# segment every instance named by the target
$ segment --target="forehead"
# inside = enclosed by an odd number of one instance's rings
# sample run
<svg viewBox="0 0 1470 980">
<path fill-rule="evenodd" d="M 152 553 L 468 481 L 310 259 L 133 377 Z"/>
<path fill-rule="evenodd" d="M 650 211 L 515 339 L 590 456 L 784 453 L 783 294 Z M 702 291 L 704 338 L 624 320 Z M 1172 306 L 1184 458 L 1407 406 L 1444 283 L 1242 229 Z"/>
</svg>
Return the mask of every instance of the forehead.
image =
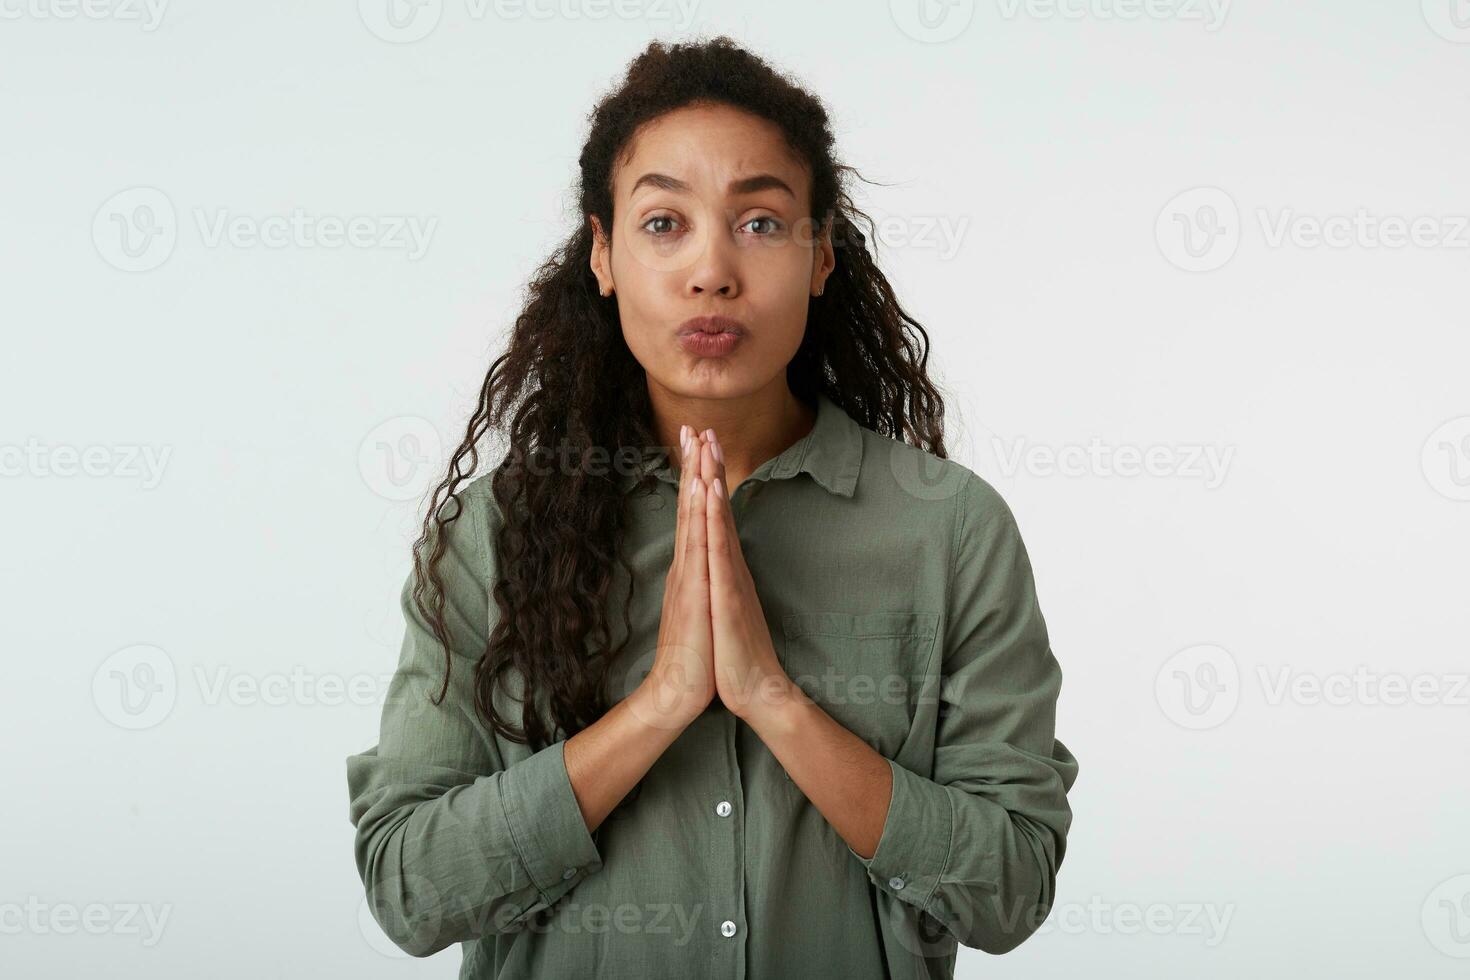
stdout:
<svg viewBox="0 0 1470 980">
<path fill-rule="evenodd" d="M 778 126 L 765 119 L 726 105 L 695 105 L 674 110 L 648 122 L 634 134 L 614 173 L 614 197 L 627 199 L 636 180 L 645 173 L 656 172 L 685 181 L 701 196 L 724 196 L 731 179 L 768 172 L 784 179 L 802 199 L 808 190 L 806 169 L 791 150 Z M 648 193 L 646 185 L 638 194 Z"/>
</svg>

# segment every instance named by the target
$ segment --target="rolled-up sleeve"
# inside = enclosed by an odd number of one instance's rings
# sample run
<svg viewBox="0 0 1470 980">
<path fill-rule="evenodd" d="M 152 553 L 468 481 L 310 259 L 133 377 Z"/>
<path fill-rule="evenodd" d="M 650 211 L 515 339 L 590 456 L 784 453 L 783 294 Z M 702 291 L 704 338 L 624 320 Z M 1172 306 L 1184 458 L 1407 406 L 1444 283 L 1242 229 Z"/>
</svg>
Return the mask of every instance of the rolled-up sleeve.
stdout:
<svg viewBox="0 0 1470 980">
<path fill-rule="evenodd" d="M 397 668 L 389 684 L 377 746 L 346 758 L 351 820 L 355 828 L 355 859 L 373 915 L 393 943 L 415 956 L 427 956 L 457 942 L 522 928 L 530 917 L 553 904 L 582 879 L 602 868 L 600 854 L 573 794 L 564 759 L 565 741 L 558 741 L 506 767 L 492 732 L 474 714 L 474 671 L 491 628 L 493 567 L 487 487 L 472 485 L 460 494 L 463 509 L 444 530 L 445 550 L 439 566 L 452 665 L 449 689 L 439 706 L 429 700 L 441 690 L 445 661 L 443 648 L 411 598 L 415 577 L 411 571 L 399 594 L 406 627 Z"/>
<path fill-rule="evenodd" d="M 1067 795 L 1078 774 L 1078 761 L 1055 735 L 1056 704 L 1062 679 L 1036 595 L 1031 565 L 1011 509 L 988 482 L 968 471 L 960 492 L 948 622 L 944 638 L 943 667 L 932 779 L 892 762 L 892 794 L 884 830 L 871 859 L 856 855 L 879 888 L 937 920 L 961 944 L 996 954 L 1010 951 L 1036 931 L 1050 911 L 1072 817 Z"/>
</svg>

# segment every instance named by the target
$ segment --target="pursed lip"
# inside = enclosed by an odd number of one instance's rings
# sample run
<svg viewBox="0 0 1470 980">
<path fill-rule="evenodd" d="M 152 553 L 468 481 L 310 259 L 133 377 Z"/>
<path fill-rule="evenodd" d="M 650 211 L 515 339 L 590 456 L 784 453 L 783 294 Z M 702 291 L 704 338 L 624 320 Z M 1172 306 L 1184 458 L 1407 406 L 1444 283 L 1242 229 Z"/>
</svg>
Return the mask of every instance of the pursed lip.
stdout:
<svg viewBox="0 0 1470 980">
<path fill-rule="evenodd" d="M 747 331 L 740 321 L 730 317 L 715 315 L 709 315 L 690 318 L 682 323 L 678 331 L 679 336 L 695 333 L 703 333 L 714 334 L 727 332 L 742 335 Z"/>
</svg>

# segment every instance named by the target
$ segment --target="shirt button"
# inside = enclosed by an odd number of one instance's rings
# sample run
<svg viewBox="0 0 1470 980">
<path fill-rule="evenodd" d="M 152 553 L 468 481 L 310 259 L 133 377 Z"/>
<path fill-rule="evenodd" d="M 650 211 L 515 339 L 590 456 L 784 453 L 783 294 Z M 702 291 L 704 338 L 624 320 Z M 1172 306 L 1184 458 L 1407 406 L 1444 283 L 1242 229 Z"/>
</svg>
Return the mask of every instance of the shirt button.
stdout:
<svg viewBox="0 0 1470 980">
<path fill-rule="evenodd" d="M 562 880 L 569 880 L 576 876 L 577 870 L 574 868 L 567 868 L 562 874 Z"/>
<path fill-rule="evenodd" d="M 733 937 L 736 932 L 736 924 L 731 920 L 725 920 L 721 925 L 720 929 L 721 933 L 724 937 Z"/>
<path fill-rule="evenodd" d="M 888 881 L 888 885 L 892 888 L 896 890 L 902 889 L 906 884 L 902 878 L 896 876 L 890 878 Z"/>
<path fill-rule="evenodd" d="M 728 817 L 732 811 L 732 807 L 729 801 L 721 801 L 715 806 L 715 811 L 719 817 Z"/>
</svg>

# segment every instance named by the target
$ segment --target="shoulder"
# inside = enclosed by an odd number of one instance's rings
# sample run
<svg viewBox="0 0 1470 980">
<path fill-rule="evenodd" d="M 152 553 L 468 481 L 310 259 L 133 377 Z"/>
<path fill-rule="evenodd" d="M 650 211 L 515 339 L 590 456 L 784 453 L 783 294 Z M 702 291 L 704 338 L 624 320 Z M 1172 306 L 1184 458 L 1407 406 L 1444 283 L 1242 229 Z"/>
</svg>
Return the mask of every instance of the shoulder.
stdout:
<svg viewBox="0 0 1470 980">
<path fill-rule="evenodd" d="M 969 466 L 957 460 L 938 457 L 933 453 L 871 430 L 863 429 L 864 449 L 858 493 L 865 506 L 873 509 L 874 520 L 901 530 L 910 546 L 932 551 L 940 557 L 952 578 L 965 566 L 978 567 L 993 561 L 1009 561 L 1025 551 L 1015 513 L 1004 495 L 992 483 Z"/>
<path fill-rule="evenodd" d="M 421 553 L 426 556 L 432 553 L 434 539 L 442 533 L 446 556 L 463 570 L 475 569 L 475 575 L 483 577 L 486 567 L 492 563 L 496 537 L 502 522 L 492 491 L 491 474 L 487 473 L 464 482 L 456 489 L 453 498 L 441 495 L 437 505 L 438 520 L 429 522 L 430 537 Z"/>
<path fill-rule="evenodd" d="M 494 496 L 492 481 L 495 471 L 491 470 L 474 477 L 459 486 L 455 492 L 460 510 L 456 511 L 453 505 L 446 499 L 440 502 L 441 512 L 445 518 L 453 518 L 457 524 L 460 519 L 456 514 L 470 519 L 465 523 L 476 526 L 482 533 L 489 533 L 492 537 L 504 523 L 503 514 Z"/>
<path fill-rule="evenodd" d="M 960 461 L 941 457 L 921 448 L 861 426 L 863 439 L 862 489 L 880 497 L 932 509 L 946 510 L 957 534 L 966 526 L 990 524 L 998 520 L 1013 520 L 1013 514 L 1005 498 L 989 481 Z"/>
</svg>

